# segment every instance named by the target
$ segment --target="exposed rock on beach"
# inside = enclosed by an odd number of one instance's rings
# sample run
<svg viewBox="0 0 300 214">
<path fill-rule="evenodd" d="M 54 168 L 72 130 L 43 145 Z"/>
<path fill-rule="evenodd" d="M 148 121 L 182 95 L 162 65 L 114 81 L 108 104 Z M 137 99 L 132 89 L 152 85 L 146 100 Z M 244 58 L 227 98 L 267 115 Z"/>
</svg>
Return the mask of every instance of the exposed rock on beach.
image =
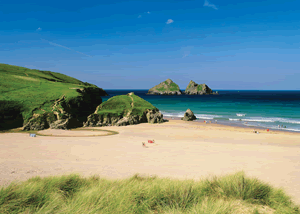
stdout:
<svg viewBox="0 0 300 214">
<path fill-rule="evenodd" d="M 196 117 L 193 112 L 189 109 L 186 109 L 188 110 L 184 113 L 184 117 L 180 119 L 186 121 L 191 121 L 196 120 Z"/>
</svg>

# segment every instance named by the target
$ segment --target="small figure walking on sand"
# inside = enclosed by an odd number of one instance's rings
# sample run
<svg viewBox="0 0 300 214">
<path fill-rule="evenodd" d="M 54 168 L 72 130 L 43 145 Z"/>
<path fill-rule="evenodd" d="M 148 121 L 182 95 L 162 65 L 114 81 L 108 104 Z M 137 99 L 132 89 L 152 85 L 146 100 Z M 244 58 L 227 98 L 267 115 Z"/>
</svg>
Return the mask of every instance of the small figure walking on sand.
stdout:
<svg viewBox="0 0 300 214">
<path fill-rule="evenodd" d="M 142 146 L 146 148 L 145 142 L 142 142 Z"/>
</svg>

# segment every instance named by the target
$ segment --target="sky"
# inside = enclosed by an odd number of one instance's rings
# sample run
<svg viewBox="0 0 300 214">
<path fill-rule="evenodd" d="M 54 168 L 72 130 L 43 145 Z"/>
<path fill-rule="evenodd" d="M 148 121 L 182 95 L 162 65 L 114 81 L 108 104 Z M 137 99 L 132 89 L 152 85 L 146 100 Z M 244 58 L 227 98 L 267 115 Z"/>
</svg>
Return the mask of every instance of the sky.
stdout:
<svg viewBox="0 0 300 214">
<path fill-rule="evenodd" d="M 117 0 L 101 1 L 56 1 L 1 1 L 0 12 L 0 63 L 15 65 L 35 69 L 59 72 L 96 85 L 104 89 L 149 89 L 170 77 L 182 89 L 186 88 L 190 80 L 200 84 L 204 83 L 214 90 L 300 90 L 300 29 L 300 0 L 294 0 L 184 0 L 161 0 L 125 1 Z"/>
</svg>

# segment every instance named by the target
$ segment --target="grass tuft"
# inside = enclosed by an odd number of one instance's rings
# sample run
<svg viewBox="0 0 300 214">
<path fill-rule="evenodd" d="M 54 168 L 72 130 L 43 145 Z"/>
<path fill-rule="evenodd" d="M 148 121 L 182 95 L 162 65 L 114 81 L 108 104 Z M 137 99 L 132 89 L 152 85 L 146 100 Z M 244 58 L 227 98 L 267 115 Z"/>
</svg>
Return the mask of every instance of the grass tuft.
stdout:
<svg viewBox="0 0 300 214">
<path fill-rule="evenodd" d="M 239 172 L 234 174 L 221 177 L 213 177 L 198 181 L 190 180 L 181 180 L 144 176 L 137 174 L 127 179 L 113 180 L 106 179 L 95 175 L 88 178 L 84 178 L 77 174 L 41 178 L 37 176 L 19 184 L 13 183 L 7 187 L 0 189 L 0 213 L 110 213 L 199 213 L 204 214 L 249 213 L 281 213 L 292 214 L 300 213 L 299 206 L 294 204 L 282 189 L 277 189 L 255 178 L 249 178 L 245 176 L 244 172 Z"/>
</svg>

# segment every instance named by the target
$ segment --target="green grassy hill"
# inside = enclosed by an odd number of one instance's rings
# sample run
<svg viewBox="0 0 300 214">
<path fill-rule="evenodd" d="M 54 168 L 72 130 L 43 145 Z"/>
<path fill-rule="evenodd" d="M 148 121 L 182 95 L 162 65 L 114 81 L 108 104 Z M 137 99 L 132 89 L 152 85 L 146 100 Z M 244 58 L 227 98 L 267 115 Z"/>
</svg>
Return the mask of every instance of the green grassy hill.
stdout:
<svg viewBox="0 0 300 214">
<path fill-rule="evenodd" d="M 50 124 L 58 120 L 64 121 L 68 119 L 67 123 L 64 127 L 68 126 L 69 122 L 74 118 L 81 120 L 93 111 L 102 101 L 100 95 L 104 96 L 107 95 L 105 91 L 92 84 L 86 83 L 63 74 L 47 71 L 43 71 L 5 64 L 0 64 L 0 120 L 2 120 L 2 124 L 0 124 L 0 129 L 4 129 L 13 128 L 20 125 L 29 123 L 26 129 L 39 129 L 48 128 Z"/>
<path fill-rule="evenodd" d="M 144 122 L 155 123 L 159 122 L 163 122 L 163 116 L 155 106 L 143 99 L 133 93 L 130 93 L 126 95 L 121 95 L 112 97 L 98 106 L 95 112 L 89 116 L 87 121 L 86 126 L 97 126 L 118 125 L 129 125 L 136 124 Z"/>
<path fill-rule="evenodd" d="M 132 94 L 115 96 L 102 103 L 97 109 L 96 114 L 106 114 L 110 113 L 116 115 L 125 115 L 129 113 L 129 114 L 133 112 L 135 115 L 142 116 L 143 112 L 147 109 L 156 109 L 156 107 L 152 105 L 152 104 L 145 100 L 132 93 L 130 93 Z"/>
</svg>

